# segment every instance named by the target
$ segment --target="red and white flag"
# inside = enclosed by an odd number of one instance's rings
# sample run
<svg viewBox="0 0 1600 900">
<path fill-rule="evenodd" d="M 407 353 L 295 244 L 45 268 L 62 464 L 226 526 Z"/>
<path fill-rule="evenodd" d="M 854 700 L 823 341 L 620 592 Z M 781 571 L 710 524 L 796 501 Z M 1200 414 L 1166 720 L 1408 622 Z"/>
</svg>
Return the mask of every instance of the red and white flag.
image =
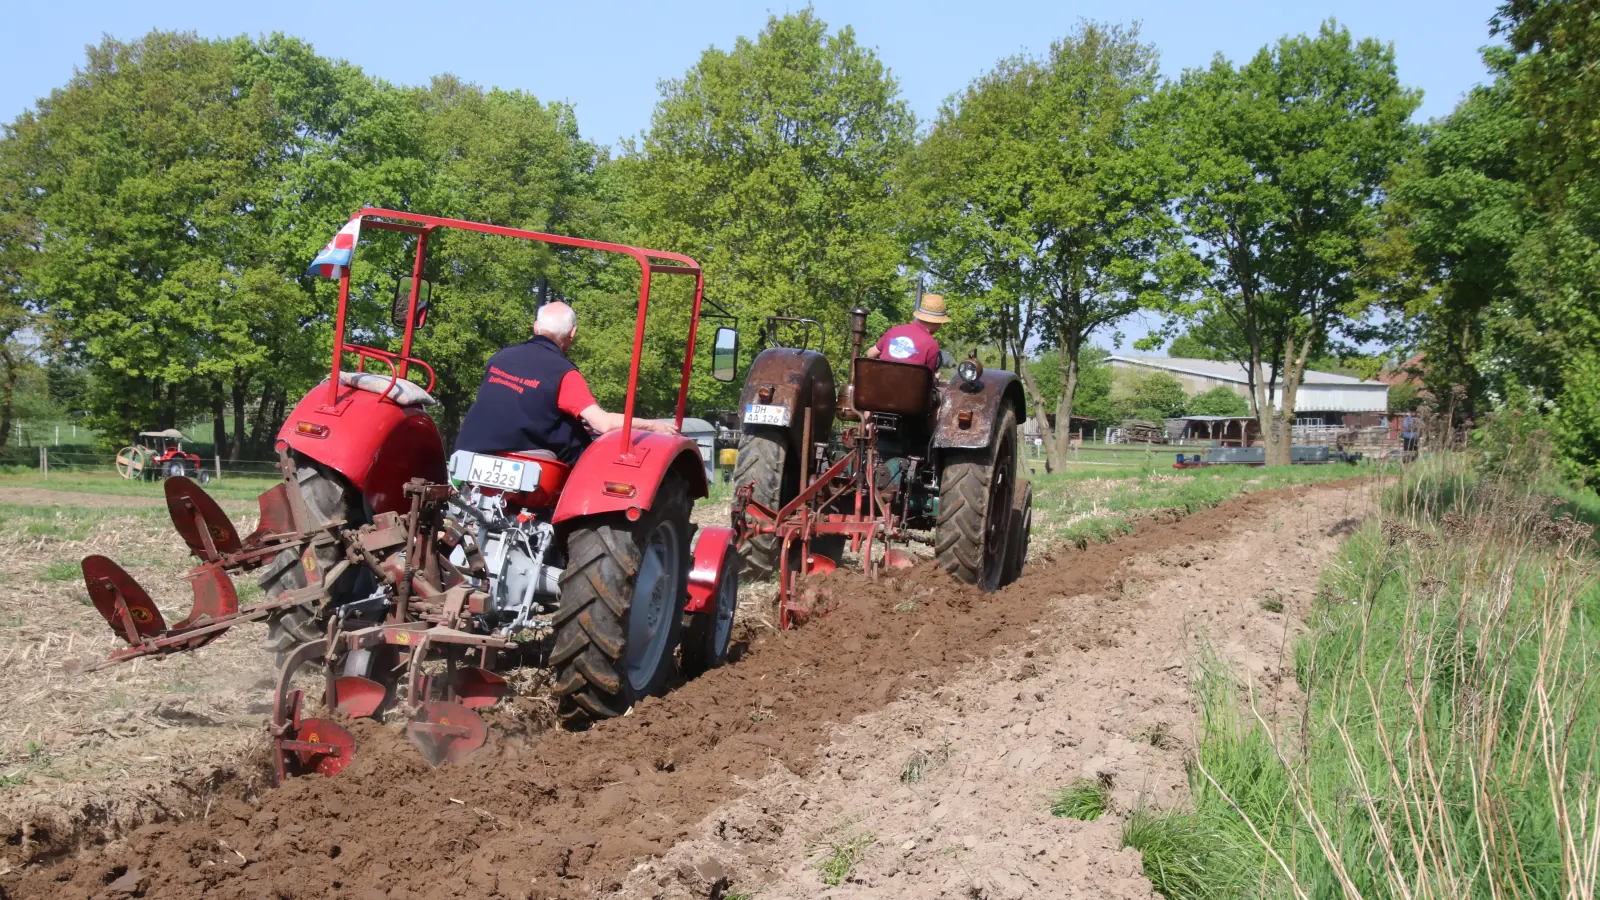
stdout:
<svg viewBox="0 0 1600 900">
<path fill-rule="evenodd" d="M 355 218 L 346 223 L 315 258 L 307 269 L 307 273 L 329 278 L 341 278 L 351 264 L 360 229 L 360 218 Z"/>
</svg>

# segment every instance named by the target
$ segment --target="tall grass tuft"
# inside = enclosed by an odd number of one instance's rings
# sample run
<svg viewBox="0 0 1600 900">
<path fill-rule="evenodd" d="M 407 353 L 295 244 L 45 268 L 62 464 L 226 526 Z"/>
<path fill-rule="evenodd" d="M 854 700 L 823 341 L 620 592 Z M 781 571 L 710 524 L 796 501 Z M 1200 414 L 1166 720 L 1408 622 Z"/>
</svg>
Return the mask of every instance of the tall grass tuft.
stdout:
<svg viewBox="0 0 1600 900">
<path fill-rule="evenodd" d="M 1309 634 L 1295 652 L 1296 672 L 1308 703 L 1297 721 L 1271 719 L 1248 686 L 1242 690 L 1212 660 L 1201 680 L 1201 741 L 1190 772 L 1196 810 L 1183 829 L 1166 829 L 1187 850 L 1167 850 L 1166 857 L 1202 860 L 1201 872 L 1173 897 L 1435 898 L 1594 898 L 1600 885 L 1600 593 L 1592 527 L 1557 512 L 1573 506 L 1569 498 L 1549 496 L 1502 472 L 1476 472 L 1466 458 L 1447 456 L 1411 467 L 1383 501 L 1381 519 L 1350 535 L 1325 583 Z"/>
</svg>

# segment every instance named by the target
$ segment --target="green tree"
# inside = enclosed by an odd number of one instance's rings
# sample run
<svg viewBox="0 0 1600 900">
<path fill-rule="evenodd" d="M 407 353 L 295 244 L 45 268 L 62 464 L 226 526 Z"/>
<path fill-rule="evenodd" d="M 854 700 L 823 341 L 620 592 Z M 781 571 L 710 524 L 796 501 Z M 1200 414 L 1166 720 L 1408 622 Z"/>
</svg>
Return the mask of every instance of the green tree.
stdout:
<svg viewBox="0 0 1600 900">
<path fill-rule="evenodd" d="M 261 407 L 275 396 L 281 412 L 286 389 L 312 377 L 313 346 L 326 347 L 328 309 L 316 303 L 315 285 L 302 274 L 305 263 L 350 206 L 345 189 L 370 191 L 372 183 L 346 177 L 363 163 L 360 119 L 373 110 L 359 101 L 373 86 L 348 66 L 326 63 L 294 39 L 203 41 L 191 35 L 154 32 L 135 42 L 103 41 L 72 80 L 5 128 L 4 168 L 24 189 L 6 193 L 0 213 L 37 237 L 5 264 L 45 319 L 48 344 L 90 368 L 89 421 L 114 441 L 137 426 L 174 426 L 197 408 L 211 411 L 220 444 L 224 439 L 223 406 L 230 392 L 235 406 L 234 454 L 241 449 L 246 392 L 253 378 L 265 383 Z"/>
<path fill-rule="evenodd" d="M 1169 357 L 1194 359 L 1217 360 L 1227 359 L 1223 353 L 1193 334 L 1187 332 L 1178 336 L 1171 341 L 1166 352 Z"/>
<path fill-rule="evenodd" d="M 1309 359 L 1327 351 L 1332 336 L 1342 328 L 1352 328 L 1368 300 L 1358 290 L 1369 267 L 1370 241 L 1378 229 L 1381 188 L 1414 141 L 1407 121 L 1420 97 L 1397 82 L 1392 48 L 1371 40 L 1354 41 L 1347 30 L 1329 22 L 1314 36 L 1286 37 L 1237 68 L 1219 56 L 1208 69 L 1186 71 L 1164 96 L 1175 110 L 1188 183 L 1179 204 L 1183 221 L 1206 273 L 1200 295 L 1173 307 L 1184 315 L 1238 337 L 1227 346 L 1228 356 L 1244 365 L 1250 378 L 1252 414 L 1259 416 L 1270 462 L 1287 463 L 1294 398 Z"/>
<path fill-rule="evenodd" d="M 1159 422 L 1164 419 L 1184 415 L 1188 404 L 1188 397 L 1181 383 L 1173 376 L 1164 372 L 1151 372 L 1137 375 L 1131 380 L 1129 394 L 1120 402 L 1126 416 Z"/>
<path fill-rule="evenodd" d="M 1417 156 L 1396 172 L 1388 193 L 1383 230 L 1374 240 L 1374 258 L 1384 277 L 1387 306 L 1410 323 L 1415 344 L 1425 355 L 1424 379 L 1434 397 L 1454 397 L 1457 384 L 1465 388 L 1462 415 L 1471 416 L 1485 383 L 1478 367 L 1485 340 L 1485 311 L 1518 291 L 1511 260 L 1528 227 L 1526 190 L 1516 181 L 1516 141 L 1526 125 L 1506 80 L 1500 77 L 1492 85 L 1475 88 L 1450 115 L 1425 127 Z M 1507 54 L 1498 49 L 1485 54 L 1491 67 L 1504 67 Z M 1526 382 L 1534 374 L 1519 366 L 1515 377 Z"/>
<path fill-rule="evenodd" d="M 1516 382 L 1526 385 L 1551 411 L 1552 436 L 1569 467 L 1591 481 L 1600 481 L 1600 324 L 1600 66 L 1600 13 L 1592 0 L 1510 0 L 1501 6 L 1493 25 L 1507 40 L 1509 55 L 1502 62 L 1503 77 L 1520 112 L 1521 131 L 1514 145 L 1518 181 L 1527 194 L 1529 219 L 1510 261 L 1518 289 L 1495 301 L 1486 317 L 1484 363 L 1512 362 L 1497 388 L 1508 399 Z"/>
<path fill-rule="evenodd" d="M 1201 392 L 1192 397 L 1187 404 L 1186 413 L 1191 415 L 1240 416 L 1249 415 L 1249 401 L 1233 390 L 1221 384 L 1206 391 Z"/>
<path fill-rule="evenodd" d="M 1178 172 L 1151 99 L 1158 85 L 1155 49 L 1139 41 L 1136 28 L 1085 23 L 1039 58 L 1017 57 L 1005 60 L 948 101 L 913 158 L 914 238 L 930 269 L 957 294 L 979 307 L 998 341 L 1018 360 L 1035 341 L 1060 350 L 1060 392 L 1054 408 L 1058 430 L 1046 444 L 1048 465 L 1058 468 L 1064 456 L 1080 375 L 1082 353 L 1091 335 L 1115 324 L 1178 281 L 1186 258 L 1168 210 L 1169 190 Z M 1019 366 L 1041 424 L 1045 419 L 1044 393 L 1030 366 Z"/>
<path fill-rule="evenodd" d="M 810 9 L 770 19 L 755 41 L 739 37 L 731 50 L 708 49 L 683 77 L 664 82 L 648 133 L 629 145 L 622 160 L 630 231 L 643 244 L 695 256 L 706 272 L 706 295 L 741 320 L 746 338 L 757 334 L 761 316 L 777 313 L 816 318 L 829 330 L 834 361 L 842 366 L 847 311 L 858 304 L 902 321 L 909 312 L 908 282 L 901 274 L 904 253 L 900 238 L 895 166 L 911 146 L 916 123 L 893 78 L 872 50 L 861 46 L 848 26 L 833 33 Z M 660 314 L 665 338 L 650 369 L 640 379 L 673 383 L 687 327 L 687 292 L 665 295 Z M 730 400 L 732 391 L 697 373 L 691 394 L 697 406 Z"/>
</svg>

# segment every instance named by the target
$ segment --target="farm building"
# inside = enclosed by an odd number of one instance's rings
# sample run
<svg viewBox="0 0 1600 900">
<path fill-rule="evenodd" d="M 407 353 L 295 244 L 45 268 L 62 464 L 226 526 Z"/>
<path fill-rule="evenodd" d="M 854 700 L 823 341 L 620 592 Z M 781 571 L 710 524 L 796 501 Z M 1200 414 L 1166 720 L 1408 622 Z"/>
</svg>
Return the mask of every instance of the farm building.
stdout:
<svg viewBox="0 0 1600 900">
<path fill-rule="evenodd" d="M 1296 425 L 1340 425 L 1346 414 L 1387 413 L 1389 385 L 1378 381 L 1367 381 L 1352 377 L 1308 370 L 1296 395 L 1294 408 Z M 1189 393 L 1196 394 L 1222 385 L 1243 397 L 1248 397 L 1249 390 L 1245 367 L 1234 362 L 1121 354 L 1111 354 L 1107 361 L 1114 370 L 1144 373 L 1160 371 L 1175 377 Z"/>
</svg>

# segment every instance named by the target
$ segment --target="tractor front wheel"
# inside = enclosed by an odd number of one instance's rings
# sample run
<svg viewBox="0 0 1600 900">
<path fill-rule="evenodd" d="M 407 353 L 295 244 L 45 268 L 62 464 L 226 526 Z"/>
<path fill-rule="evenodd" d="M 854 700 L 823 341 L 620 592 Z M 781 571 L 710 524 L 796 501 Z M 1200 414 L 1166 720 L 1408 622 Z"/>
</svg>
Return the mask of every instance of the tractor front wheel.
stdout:
<svg viewBox="0 0 1600 900">
<path fill-rule="evenodd" d="M 1011 525 L 1017 465 L 1016 415 L 1009 407 L 998 417 L 989 447 L 976 450 L 945 450 L 942 456 L 939 481 L 940 503 L 935 539 L 938 564 L 957 579 L 987 592 L 1001 587 L 1010 572 L 1007 533 Z"/>
<path fill-rule="evenodd" d="M 674 650 L 678 641 L 690 565 L 690 500 L 683 479 L 670 474 L 658 490 L 651 508 L 631 522 L 620 516 L 601 516 L 578 523 L 568 535 L 568 562 L 560 581 L 560 607 L 554 619 L 555 642 L 550 659 L 555 668 L 560 716 L 573 725 L 623 715 L 637 700 L 664 692 L 674 669 Z"/>
</svg>

